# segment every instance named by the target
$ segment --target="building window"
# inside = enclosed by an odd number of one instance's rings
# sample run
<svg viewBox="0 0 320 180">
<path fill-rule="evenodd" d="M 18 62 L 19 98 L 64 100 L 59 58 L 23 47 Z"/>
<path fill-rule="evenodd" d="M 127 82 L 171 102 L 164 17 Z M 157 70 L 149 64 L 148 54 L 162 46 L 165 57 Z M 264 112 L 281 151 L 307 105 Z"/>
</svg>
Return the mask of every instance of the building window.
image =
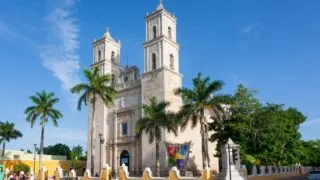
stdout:
<svg viewBox="0 0 320 180">
<path fill-rule="evenodd" d="M 121 136 L 128 136 L 128 123 L 121 123 L 120 127 L 121 125 Z"/>
<path fill-rule="evenodd" d="M 153 26 L 153 38 L 154 40 L 157 36 L 157 30 L 156 26 Z"/>
<path fill-rule="evenodd" d="M 168 27 L 168 36 L 171 40 L 172 38 L 172 32 L 171 27 Z"/>
<path fill-rule="evenodd" d="M 124 78 L 124 82 L 127 82 L 128 80 L 128 76 L 125 76 Z"/>
<path fill-rule="evenodd" d="M 102 60 L 101 59 L 101 51 L 99 49 L 98 54 L 98 61 Z"/>
<path fill-rule="evenodd" d="M 13 156 L 14 160 L 19 160 L 20 159 L 20 155 L 15 155 Z"/>
<path fill-rule="evenodd" d="M 174 57 L 171 53 L 170 56 L 170 69 L 174 70 Z"/>
<path fill-rule="evenodd" d="M 152 55 L 152 70 L 155 70 L 157 66 L 156 63 L 156 55 L 154 52 Z"/>
<path fill-rule="evenodd" d="M 116 80 L 115 75 L 112 75 L 112 77 L 111 82 L 114 87 L 116 84 Z"/>
<path fill-rule="evenodd" d="M 115 62 L 115 52 L 113 50 L 111 53 L 111 61 L 114 62 Z"/>
</svg>

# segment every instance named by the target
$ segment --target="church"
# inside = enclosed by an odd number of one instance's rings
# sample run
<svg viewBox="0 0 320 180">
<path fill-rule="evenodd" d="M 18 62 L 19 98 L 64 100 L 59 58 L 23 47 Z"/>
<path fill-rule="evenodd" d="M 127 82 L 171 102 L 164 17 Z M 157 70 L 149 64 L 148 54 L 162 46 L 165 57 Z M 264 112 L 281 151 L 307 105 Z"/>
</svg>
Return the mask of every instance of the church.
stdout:
<svg viewBox="0 0 320 180">
<path fill-rule="evenodd" d="M 161 1 L 156 9 L 145 17 L 146 35 L 144 44 L 144 68 L 142 74 L 137 66 L 132 66 L 120 67 L 121 42 L 112 37 L 109 31 L 105 32 L 101 38 L 93 42 L 93 61 L 92 68 L 98 67 L 103 74 L 112 74 L 112 84 L 116 87 L 118 94 L 114 107 L 106 107 L 101 100 L 97 100 L 95 110 L 94 117 L 92 117 L 92 108 L 89 103 L 88 110 L 88 141 L 87 168 L 91 170 L 91 154 L 93 158 L 94 173 L 98 172 L 104 164 L 109 164 L 114 171 L 123 163 L 128 166 L 128 171 L 132 174 L 141 174 L 144 169 L 149 166 L 155 175 L 156 160 L 155 143 L 149 144 L 147 135 L 143 135 L 140 140 L 136 139 L 135 134 L 135 126 L 137 121 L 143 116 L 142 105 L 148 104 L 150 98 L 155 97 L 159 101 L 165 101 L 170 102 L 169 111 L 178 112 L 182 105 L 182 98 L 174 94 L 175 89 L 182 87 L 182 75 L 179 70 L 179 44 L 177 41 L 177 21 L 176 17 L 165 9 Z M 168 157 L 165 142 L 176 143 L 180 143 L 191 142 L 189 153 L 189 162 L 188 166 L 192 166 L 200 170 L 202 169 L 202 161 L 200 127 L 198 126 L 192 129 L 191 126 L 176 136 L 162 130 L 162 141 L 160 144 L 160 168 L 161 172 L 168 172 Z M 218 171 L 218 159 L 214 157 L 216 144 L 209 142 L 209 152 L 211 160 L 210 168 Z M 91 131 L 93 130 L 93 139 L 91 139 Z M 93 146 L 92 151 L 90 145 L 93 140 Z M 94 126 L 92 129 L 92 121 L 94 118 Z"/>
</svg>

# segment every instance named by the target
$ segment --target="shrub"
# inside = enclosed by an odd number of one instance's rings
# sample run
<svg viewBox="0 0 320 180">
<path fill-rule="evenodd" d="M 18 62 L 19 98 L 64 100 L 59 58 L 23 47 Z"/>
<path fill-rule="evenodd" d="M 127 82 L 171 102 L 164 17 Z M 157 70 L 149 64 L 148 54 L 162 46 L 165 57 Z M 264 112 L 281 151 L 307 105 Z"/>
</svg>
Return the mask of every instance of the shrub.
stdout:
<svg viewBox="0 0 320 180">
<path fill-rule="evenodd" d="M 13 170 L 14 173 L 18 174 L 22 171 L 24 171 L 24 173 L 29 173 L 30 172 L 30 168 L 27 164 L 21 163 L 22 164 L 18 164 L 14 165 Z"/>
<path fill-rule="evenodd" d="M 246 154 L 243 156 L 242 163 L 243 164 L 245 165 L 247 169 L 251 169 L 254 164 L 256 164 L 256 160 L 253 156 Z"/>
</svg>

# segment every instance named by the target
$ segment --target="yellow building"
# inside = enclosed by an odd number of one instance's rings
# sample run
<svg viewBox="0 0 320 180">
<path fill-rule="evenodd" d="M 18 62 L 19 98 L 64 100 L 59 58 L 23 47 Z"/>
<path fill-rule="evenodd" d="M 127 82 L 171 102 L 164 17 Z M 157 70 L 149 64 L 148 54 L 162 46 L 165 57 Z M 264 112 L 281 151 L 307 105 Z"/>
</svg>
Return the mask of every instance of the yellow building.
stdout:
<svg viewBox="0 0 320 180">
<path fill-rule="evenodd" d="M 4 163 L 5 169 L 13 170 L 14 165 L 23 163 L 27 165 L 32 169 L 36 168 L 35 169 L 36 176 L 39 171 L 39 166 L 40 168 L 39 161 L 39 155 L 34 156 L 34 154 L 28 153 L 26 151 L 10 150 L 6 150 L 4 159 Z M 67 161 L 67 160 L 66 156 L 48 155 L 43 155 L 43 164 L 46 168 L 48 170 L 48 174 L 49 176 L 53 176 L 55 170 L 58 165 L 60 165 L 63 170 L 64 171 L 68 171 L 72 165 L 73 165 L 71 161 Z M 85 167 L 85 162 L 83 162 L 79 164 L 76 166 L 81 166 Z M 1 149 L 0 152 L 2 153 Z"/>
</svg>

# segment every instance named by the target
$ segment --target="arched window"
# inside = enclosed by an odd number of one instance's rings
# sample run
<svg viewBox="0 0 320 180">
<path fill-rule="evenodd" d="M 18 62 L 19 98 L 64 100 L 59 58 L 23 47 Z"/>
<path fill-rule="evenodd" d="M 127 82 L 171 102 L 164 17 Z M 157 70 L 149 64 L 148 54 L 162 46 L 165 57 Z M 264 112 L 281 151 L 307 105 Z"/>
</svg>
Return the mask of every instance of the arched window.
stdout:
<svg viewBox="0 0 320 180">
<path fill-rule="evenodd" d="M 156 63 L 157 63 L 156 60 L 156 55 L 154 52 L 152 55 L 152 70 L 155 70 L 157 66 Z"/>
<path fill-rule="evenodd" d="M 171 40 L 172 38 L 172 32 L 171 27 L 168 27 L 168 36 Z"/>
<path fill-rule="evenodd" d="M 128 82 L 128 76 L 125 76 L 124 78 L 124 82 Z"/>
<path fill-rule="evenodd" d="M 170 69 L 174 70 L 174 57 L 171 53 L 170 56 Z"/>
<path fill-rule="evenodd" d="M 115 52 L 113 50 L 111 53 L 111 61 L 114 62 L 115 62 Z"/>
<path fill-rule="evenodd" d="M 102 60 L 101 59 L 101 51 L 99 49 L 98 54 L 98 61 Z"/>
<path fill-rule="evenodd" d="M 154 40 L 157 36 L 157 30 L 156 26 L 153 26 L 153 38 Z"/>
<path fill-rule="evenodd" d="M 115 86 L 116 84 L 116 79 L 114 73 L 112 76 L 111 82 L 112 86 Z"/>
</svg>

